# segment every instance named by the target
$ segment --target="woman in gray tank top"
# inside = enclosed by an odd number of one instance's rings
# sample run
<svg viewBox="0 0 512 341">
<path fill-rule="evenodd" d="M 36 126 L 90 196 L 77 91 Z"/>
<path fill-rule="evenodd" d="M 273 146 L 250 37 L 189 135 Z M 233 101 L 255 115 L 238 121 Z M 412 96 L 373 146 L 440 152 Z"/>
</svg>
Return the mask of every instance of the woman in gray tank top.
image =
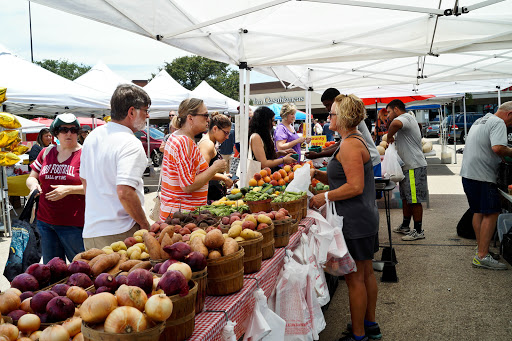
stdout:
<svg viewBox="0 0 512 341">
<path fill-rule="evenodd" d="M 335 203 L 337 214 L 343 217 L 343 227 L 342 231 L 349 251 L 357 266 L 357 272 L 346 275 L 345 279 L 348 287 L 352 325 L 351 332 L 340 340 L 366 340 L 369 335 L 373 338 L 380 338 L 381 334 L 375 318 L 375 312 L 377 297 L 377 283 L 373 271 L 372 261 L 374 252 L 378 251 L 378 222 L 379 216 L 375 200 L 375 186 L 372 163 L 369 151 L 356 126 L 366 117 L 365 107 L 362 101 L 354 95 L 337 95 L 329 114 L 331 121 L 330 129 L 338 131 L 342 139 L 339 149 L 328 164 L 326 172 L 311 170 L 311 176 L 323 182 L 328 182 L 331 191 L 314 196 L 310 202 L 310 207 L 320 208 L 326 201 L 326 197 Z"/>
</svg>

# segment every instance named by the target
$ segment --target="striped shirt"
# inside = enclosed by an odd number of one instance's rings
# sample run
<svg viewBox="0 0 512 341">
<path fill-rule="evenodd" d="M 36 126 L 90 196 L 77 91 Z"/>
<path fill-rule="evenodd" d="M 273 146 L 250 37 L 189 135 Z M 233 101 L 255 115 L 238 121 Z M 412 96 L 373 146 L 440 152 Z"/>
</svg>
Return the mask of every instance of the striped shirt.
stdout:
<svg viewBox="0 0 512 341">
<path fill-rule="evenodd" d="M 193 184 L 196 176 L 208 169 L 208 165 L 205 160 L 195 142 L 186 136 L 173 133 L 169 137 L 165 146 L 162 168 L 161 201 L 160 214 L 160 219 L 165 220 L 171 212 L 175 212 L 180 209 L 186 211 L 191 211 L 198 207 L 207 203 L 208 183 L 192 193 L 184 193 L 183 188 Z"/>
</svg>

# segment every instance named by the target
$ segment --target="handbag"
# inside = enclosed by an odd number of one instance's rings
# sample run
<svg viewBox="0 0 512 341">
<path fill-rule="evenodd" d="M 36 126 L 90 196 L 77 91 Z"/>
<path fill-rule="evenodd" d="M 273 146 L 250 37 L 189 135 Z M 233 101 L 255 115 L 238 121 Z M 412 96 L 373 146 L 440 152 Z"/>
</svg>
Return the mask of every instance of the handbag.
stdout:
<svg viewBox="0 0 512 341">
<path fill-rule="evenodd" d="M 162 169 L 160 172 L 159 182 L 158 185 L 157 194 L 153 200 L 154 200 L 154 205 L 150 212 L 149 218 L 153 220 L 154 221 L 158 221 L 160 216 L 160 211 L 161 201 L 160 196 L 162 177 Z"/>
<path fill-rule="evenodd" d="M 242 187 L 246 187 L 249 186 L 249 181 L 251 178 L 251 174 L 253 174 L 257 173 L 261 171 L 261 162 L 257 161 L 258 160 L 253 160 L 253 155 L 251 145 L 252 135 L 249 141 L 249 149 L 247 161 L 247 175 L 245 181 L 245 183 L 241 184 Z M 240 179 L 240 164 L 237 170 L 237 174 L 236 174 Z"/>
</svg>

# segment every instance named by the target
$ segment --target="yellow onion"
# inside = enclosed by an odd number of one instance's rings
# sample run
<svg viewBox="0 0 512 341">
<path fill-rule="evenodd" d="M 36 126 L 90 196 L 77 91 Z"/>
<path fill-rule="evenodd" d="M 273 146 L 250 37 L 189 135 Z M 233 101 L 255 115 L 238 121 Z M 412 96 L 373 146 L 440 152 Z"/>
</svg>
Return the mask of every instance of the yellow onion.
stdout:
<svg viewBox="0 0 512 341">
<path fill-rule="evenodd" d="M 104 292 L 89 297 L 83 302 L 79 310 L 80 316 L 85 323 L 98 323 L 104 321 L 105 319 L 118 305 L 116 297 L 110 293 Z"/>
<path fill-rule="evenodd" d="M 30 335 L 30 339 L 34 341 L 38 341 L 42 332 L 42 331 L 39 330 L 34 332 Z"/>
<path fill-rule="evenodd" d="M 19 308 L 21 304 L 21 300 L 19 296 L 14 292 L 10 291 L 12 292 L 6 292 L 0 293 L 0 313 L 4 315 L 8 314 L 10 312 Z"/>
<path fill-rule="evenodd" d="M 35 313 L 31 307 L 30 304 L 32 297 L 29 297 L 22 302 L 20 306 L 20 309 L 25 311 L 29 313 Z"/>
<path fill-rule="evenodd" d="M 84 338 L 82 333 L 81 332 L 77 334 L 73 337 L 72 341 L 84 341 Z"/>
<path fill-rule="evenodd" d="M 10 292 L 15 293 L 19 296 L 23 293 L 17 288 L 10 288 L 5 291 L 6 293 Z"/>
<path fill-rule="evenodd" d="M 144 311 L 144 307 L 147 300 L 147 296 L 145 292 L 140 288 L 136 286 L 130 286 L 123 284 L 119 288 L 116 292 L 117 302 L 119 306 L 128 306 L 133 307 L 141 311 Z"/>
<path fill-rule="evenodd" d="M 147 322 L 145 317 L 143 313 L 139 310 L 133 307 L 127 306 L 123 306 L 117 308 L 110 313 L 106 319 L 104 324 L 104 328 L 105 332 L 110 333 L 123 334 L 128 333 L 132 333 L 144 331 L 147 327 Z"/>
<path fill-rule="evenodd" d="M 9 340 L 13 341 L 17 339 L 19 334 L 19 329 L 14 325 L 10 323 L 5 323 L 0 325 L 0 335 L 4 336 Z"/>
<path fill-rule="evenodd" d="M 69 335 L 65 328 L 60 325 L 53 325 L 43 330 L 40 336 L 39 341 L 69 341 L 70 336 Z"/>
<path fill-rule="evenodd" d="M 71 318 L 66 320 L 62 325 L 67 331 L 70 337 L 74 337 L 77 334 L 81 332 L 81 328 L 82 320 L 80 317 L 73 317 Z"/>
<path fill-rule="evenodd" d="M 38 330 L 41 324 L 41 320 L 40 320 L 39 316 L 38 316 L 34 314 L 26 314 L 22 316 L 21 316 L 17 324 L 18 328 L 21 332 L 26 334 L 30 334 L 33 332 Z"/>
<path fill-rule="evenodd" d="M 173 308 L 172 302 L 170 298 L 164 294 L 160 294 L 158 295 L 154 295 L 149 298 L 145 305 L 145 313 L 151 320 L 156 321 L 162 322 L 167 320 L 171 316 Z"/>
<path fill-rule="evenodd" d="M 83 288 L 76 286 L 72 286 L 67 290 L 66 295 L 73 303 L 77 304 L 81 304 L 89 297 L 87 293 Z"/>
<path fill-rule="evenodd" d="M 80 317 L 80 313 L 79 309 L 75 307 L 75 311 L 74 316 L 76 317 Z"/>
<path fill-rule="evenodd" d="M 192 275 L 192 271 L 189 265 L 185 263 L 181 262 L 177 262 L 170 265 L 167 270 L 168 271 L 176 270 L 181 272 L 185 277 L 187 281 L 187 282 L 191 280 Z"/>
<path fill-rule="evenodd" d="M 22 337 L 18 339 L 16 340 L 18 341 L 33 341 L 28 337 Z"/>
</svg>

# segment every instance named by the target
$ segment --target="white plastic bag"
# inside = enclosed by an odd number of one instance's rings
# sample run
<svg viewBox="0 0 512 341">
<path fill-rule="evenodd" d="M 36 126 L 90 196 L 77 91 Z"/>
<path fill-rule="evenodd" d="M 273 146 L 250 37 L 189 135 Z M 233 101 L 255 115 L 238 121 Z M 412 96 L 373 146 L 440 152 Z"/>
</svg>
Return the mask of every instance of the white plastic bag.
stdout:
<svg viewBox="0 0 512 341">
<path fill-rule="evenodd" d="M 285 190 L 287 192 L 307 192 L 311 183 L 310 165 L 306 163 L 306 164 L 294 172 L 294 178 L 288 185 Z"/>
<path fill-rule="evenodd" d="M 401 160 L 396 150 L 395 144 L 392 142 L 386 150 L 383 160 L 381 164 L 381 171 L 384 176 L 389 178 L 395 182 L 401 182 L 404 178 L 403 172 L 400 164 Z"/>
<path fill-rule="evenodd" d="M 267 304 L 267 299 L 261 287 L 254 292 L 255 302 L 255 307 L 244 336 L 244 340 L 251 341 L 263 340 L 268 341 L 283 341 L 285 333 L 286 321 L 284 320 L 271 310 L 269 308 Z"/>
<path fill-rule="evenodd" d="M 233 321 L 228 320 L 226 326 L 225 325 L 221 333 L 222 335 L 222 341 L 237 341 L 236 335 L 234 329 L 237 323 Z"/>
</svg>

